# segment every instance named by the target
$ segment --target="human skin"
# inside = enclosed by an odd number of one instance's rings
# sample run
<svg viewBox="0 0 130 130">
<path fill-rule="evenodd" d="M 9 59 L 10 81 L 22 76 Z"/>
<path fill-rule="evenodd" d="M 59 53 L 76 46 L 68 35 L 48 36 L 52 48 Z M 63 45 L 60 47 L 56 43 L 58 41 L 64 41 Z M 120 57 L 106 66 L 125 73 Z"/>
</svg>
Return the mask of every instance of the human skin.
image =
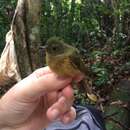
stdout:
<svg viewBox="0 0 130 130">
<path fill-rule="evenodd" d="M 39 69 L 34 72 L 30 75 L 12 87 L 0 100 L 0 130 L 40 130 L 44 128 L 51 122 L 55 120 L 60 120 L 64 123 L 68 123 L 74 120 L 76 115 L 75 109 L 72 106 L 74 99 L 73 89 L 72 89 L 71 85 L 72 79 L 68 78 L 59 77 L 48 68 L 50 67 L 45 67 L 40 69 Z M 80 79 L 76 77 L 75 79 L 79 81 Z"/>
</svg>

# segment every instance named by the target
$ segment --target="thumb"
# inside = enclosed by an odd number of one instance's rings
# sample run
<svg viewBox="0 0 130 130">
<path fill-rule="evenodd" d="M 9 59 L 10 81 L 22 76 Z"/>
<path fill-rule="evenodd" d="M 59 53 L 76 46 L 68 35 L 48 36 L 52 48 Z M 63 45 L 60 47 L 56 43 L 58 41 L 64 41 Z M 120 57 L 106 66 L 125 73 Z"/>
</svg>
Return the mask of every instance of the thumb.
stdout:
<svg viewBox="0 0 130 130">
<path fill-rule="evenodd" d="M 13 89 L 18 93 L 15 93 L 19 96 L 30 98 L 33 98 L 38 96 L 39 98 L 39 95 L 43 95 L 43 94 L 48 92 L 55 91 L 59 90 L 67 86 L 71 83 L 72 79 L 68 78 L 63 78 L 59 77 L 48 68 L 50 67 L 45 67 L 40 69 L 39 69 L 34 72 L 29 76 L 22 80 L 17 84 L 15 85 Z"/>
</svg>

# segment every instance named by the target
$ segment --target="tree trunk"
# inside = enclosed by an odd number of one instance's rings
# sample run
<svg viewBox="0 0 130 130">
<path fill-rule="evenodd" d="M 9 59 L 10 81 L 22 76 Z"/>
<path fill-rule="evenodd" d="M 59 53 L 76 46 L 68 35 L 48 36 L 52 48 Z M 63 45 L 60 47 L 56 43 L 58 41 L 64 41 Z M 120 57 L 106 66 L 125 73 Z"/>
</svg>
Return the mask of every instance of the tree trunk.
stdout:
<svg viewBox="0 0 130 130">
<path fill-rule="evenodd" d="M 19 64 L 15 64 L 19 70 L 17 74 L 17 71 L 12 70 L 8 70 L 14 73 L 13 74 L 12 78 L 11 76 L 9 77 L 4 78 L 3 82 L 6 82 L 1 86 L 0 87 L 0 95 L 2 95 L 19 80 L 15 80 L 17 79 L 13 77 L 15 75 L 19 75 L 21 79 L 22 78 L 26 77 L 36 69 L 42 66 L 43 66 L 44 58 L 43 60 L 43 55 L 41 55 L 40 48 L 41 43 L 40 36 L 40 20 L 41 4 L 41 0 L 36 0 L 38 1 L 32 0 L 18 0 L 17 6 L 15 12 L 12 22 L 11 27 L 11 31 L 13 31 L 13 38 L 15 46 L 17 62 Z M 11 41 L 7 41 L 11 44 L 9 44 L 7 45 L 12 45 Z M 11 57 L 13 55 L 12 53 Z M 13 60 L 12 63 L 14 62 Z"/>
<path fill-rule="evenodd" d="M 43 65 L 42 62 L 43 60 L 41 56 L 40 58 L 40 51 L 39 49 L 41 44 L 40 37 L 40 20 L 41 4 L 41 0 L 37 0 L 37 2 L 34 0 L 19 0 L 17 6 L 13 20 L 12 24 L 15 35 L 16 55 L 17 53 L 18 64 L 20 72 L 21 77 L 24 78 L 37 68 L 42 66 Z"/>
</svg>

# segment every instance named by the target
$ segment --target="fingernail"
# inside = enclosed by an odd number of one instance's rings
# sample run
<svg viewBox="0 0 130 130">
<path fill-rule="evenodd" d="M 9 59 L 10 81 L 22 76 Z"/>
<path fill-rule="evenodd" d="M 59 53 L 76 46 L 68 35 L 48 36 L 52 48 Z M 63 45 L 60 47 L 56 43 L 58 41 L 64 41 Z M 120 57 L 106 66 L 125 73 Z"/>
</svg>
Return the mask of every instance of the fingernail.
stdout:
<svg viewBox="0 0 130 130">
<path fill-rule="evenodd" d="M 68 117 L 64 117 L 64 124 L 68 124 L 70 122 L 70 118 Z"/>
<path fill-rule="evenodd" d="M 65 103 L 66 99 L 64 96 L 62 96 L 59 98 L 59 102 Z"/>
<path fill-rule="evenodd" d="M 59 112 L 57 109 L 53 109 L 51 113 L 52 120 L 56 120 L 58 117 L 60 113 Z"/>
<path fill-rule="evenodd" d="M 60 96 L 60 99 L 58 101 L 64 108 L 65 109 L 69 108 L 68 107 L 67 103 L 66 98 L 62 96 L 61 98 Z"/>
</svg>

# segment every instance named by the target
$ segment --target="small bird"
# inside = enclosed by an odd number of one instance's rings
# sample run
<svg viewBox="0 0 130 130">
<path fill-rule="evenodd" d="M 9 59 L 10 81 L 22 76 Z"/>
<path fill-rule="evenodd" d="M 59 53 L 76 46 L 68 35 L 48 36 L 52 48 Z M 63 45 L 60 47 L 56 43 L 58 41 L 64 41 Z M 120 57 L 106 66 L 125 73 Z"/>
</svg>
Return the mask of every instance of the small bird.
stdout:
<svg viewBox="0 0 130 130">
<path fill-rule="evenodd" d="M 84 63 L 83 62 L 82 58 L 78 49 L 70 45 L 69 45 L 63 41 L 63 40 L 58 37 L 52 37 L 47 41 L 46 48 L 46 62 L 50 69 L 58 75 L 60 76 L 67 77 L 75 78 L 75 76 L 82 75 L 84 75 L 84 79 L 81 81 L 85 88 L 87 92 L 87 95 L 91 100 L 96 101 L 97 99 L 96 94 L 95 96 L 92 92 L 91 86 L 88 86 L 88 80 L 89 78 L 87 77 L 88 71 Z"/>
</svg>

